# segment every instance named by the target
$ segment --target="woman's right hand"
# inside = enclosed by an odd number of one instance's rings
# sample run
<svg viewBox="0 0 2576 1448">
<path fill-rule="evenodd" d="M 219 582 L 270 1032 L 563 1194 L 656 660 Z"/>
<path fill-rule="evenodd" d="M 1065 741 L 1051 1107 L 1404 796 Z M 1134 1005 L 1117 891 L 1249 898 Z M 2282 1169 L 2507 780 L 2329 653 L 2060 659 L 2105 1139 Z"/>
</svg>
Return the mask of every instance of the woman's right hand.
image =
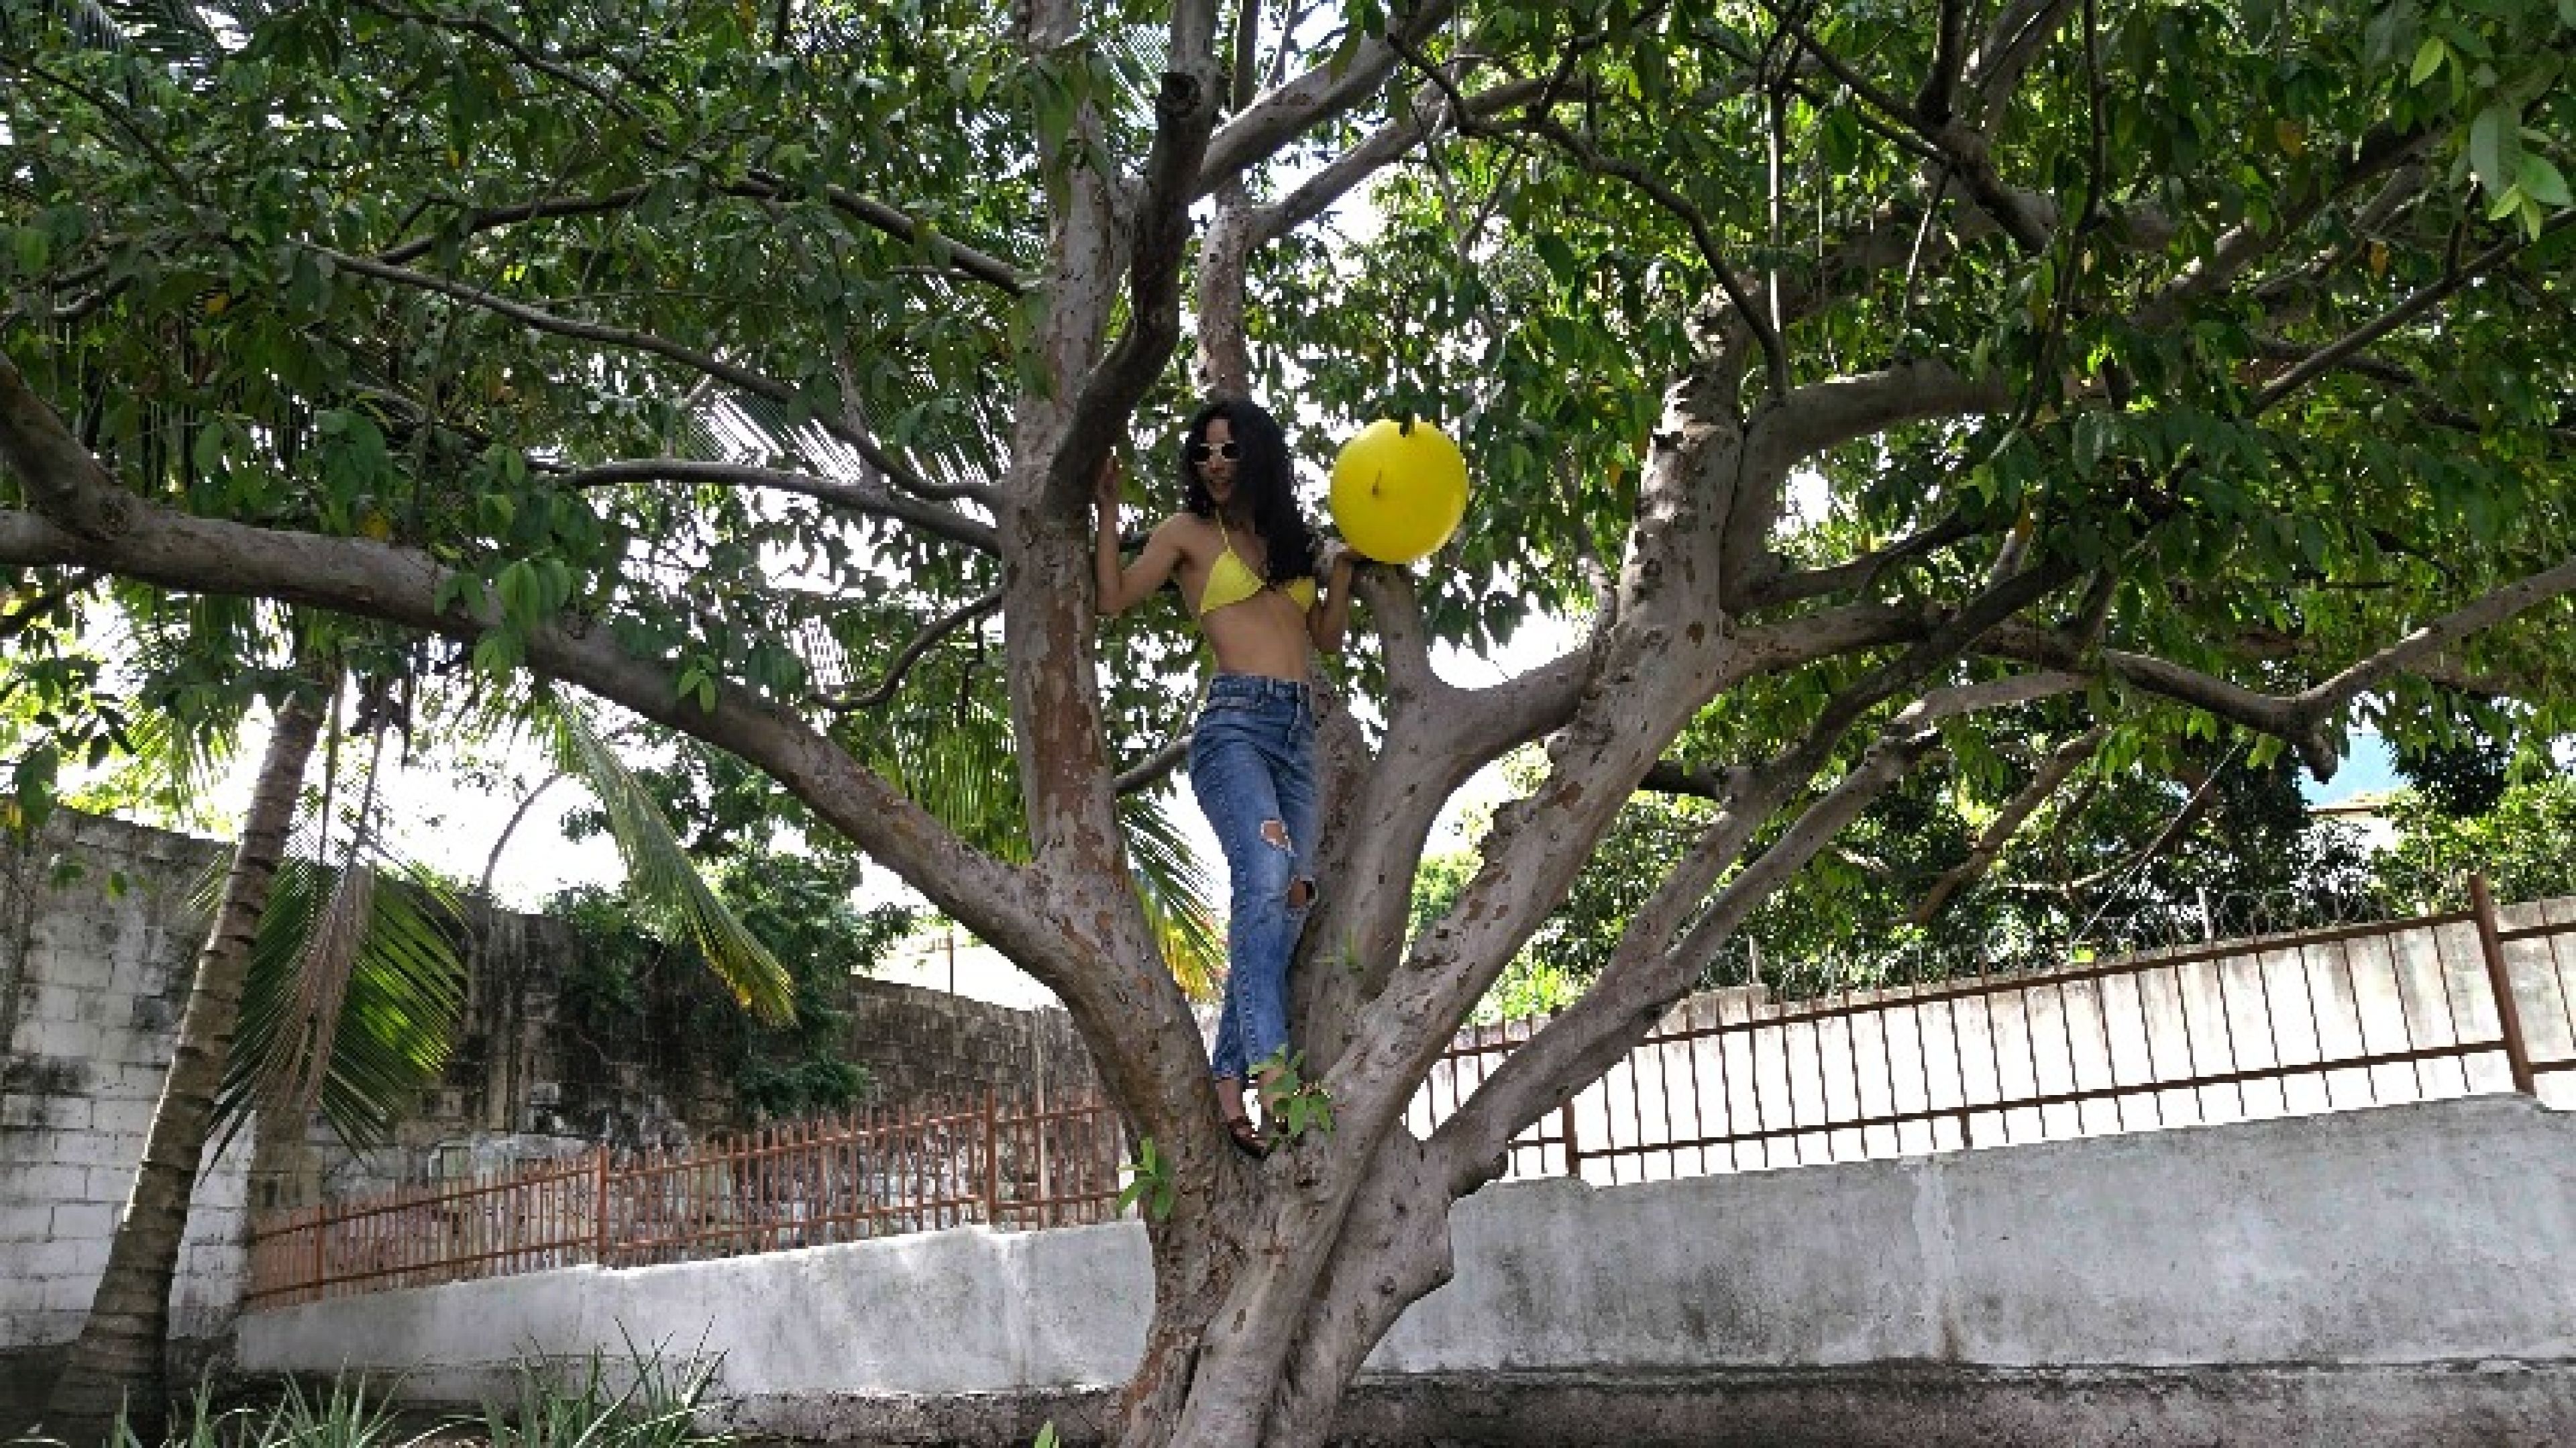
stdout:
<svg viewBox="0 0 2576 1448">
<path fill-rule="evenodd" d="M 1123 465 L 1114 448 L 1104 459 L 1095 481 L 1095 504 L 1104 517 L 1113 515 L 1120 503 L 1123 480 Z"/>
</svg>

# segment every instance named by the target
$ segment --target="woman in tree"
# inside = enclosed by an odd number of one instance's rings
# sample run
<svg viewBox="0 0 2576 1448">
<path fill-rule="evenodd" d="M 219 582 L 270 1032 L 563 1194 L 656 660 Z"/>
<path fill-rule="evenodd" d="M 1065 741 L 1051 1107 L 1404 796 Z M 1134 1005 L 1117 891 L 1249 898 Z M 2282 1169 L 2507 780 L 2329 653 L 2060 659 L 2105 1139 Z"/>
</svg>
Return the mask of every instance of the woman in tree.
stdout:
<svg viewBox="0 0 2576 1448">
<path fill-rule="evenodd" d="M 1318 823 L 1309 651 L 1338 652 L 1348 617 L 1352 554 L 1317 539 L 1298 511 L 1285 435 L 1270 413 L 1248 400 L 1220 399 L 1202 406 L 1188 424 L 1182 448 L 1183 507 L 1156 526 L 1135 563 L 1123 566 L 1118 522 L 1121 470 L 1114 455 L 1098 475 L 1096 574 L 1101 615 L 1114 617 L 1175 577 L 1214 654 L 1216 669 L 1191 738 L 1190 781 L 1227 859 L 1230 880 L 1229 969 L 1211 1065 L 1224 1124 L 1237 1147 L 1258 1158 L 1272 1140 L 1247 1114 L 1243 1090 L 1248 1075 L 1270 1084 L 1288 1061 L 1286 973 L 1315 890 L 1312 873 Z"/>
</svg>

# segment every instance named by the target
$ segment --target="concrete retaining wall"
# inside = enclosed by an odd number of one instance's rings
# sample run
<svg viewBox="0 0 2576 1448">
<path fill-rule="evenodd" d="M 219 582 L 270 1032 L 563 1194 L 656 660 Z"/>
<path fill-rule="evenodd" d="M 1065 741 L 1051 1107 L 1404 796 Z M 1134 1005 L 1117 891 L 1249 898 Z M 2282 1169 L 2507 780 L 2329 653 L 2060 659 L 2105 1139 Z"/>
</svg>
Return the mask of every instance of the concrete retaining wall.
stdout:
<svg viewBox="0 0 2576 1448">
<path fill-rule="evenodd" d="M 131 1189 L 163 1083 L 204 922 L 188 903 L 192 886 L 221 847 L 119 822 L 62 814 L 29 850 L 0 849 L 0 999 L 9 1002 L 5 1061 L 0 1059 L 0 1363 L 9 1378 L 41 1376 L 51 1355 L 28 1350 L 76 1336 L 105 1263 L 110 1235 Z M 173 1333 L 179 1339 L 211 1340 L 228 1324 L 237 1298 L 251 1141 L 245 1132 L 200 1178 L 173 1295 Z"/>
<path fill-rule="evenodd" d="M 167 1071 L 204 920 L 191 903 L 193 886 L 228 845 L 64 810 L 25 848 L 0 838 L 0 1251 L 0 1436 L 45 1391 L 64 1344 L 79 1333 Z M 680 1146 L 734 1122 L 731 1089 L 704 1054 L 652 1019 L 611 1035 L 577 1026 L 564 1003 L 563 975 L 580 940 L 562 921 L 470 907 L 474 969 L 462 1041 L 446 1075 L 399 1126 L 393 1148 L 354 1159 L 317 1122 L 299 1152 L 293 1138 L 244 1130 L 199 1181 L 173 1299 L 180 1367 L 221 1353 L 240 1298 L 250 1197 L 285 1190 L 290 1202 L 357 1195 L 428 1175 L 452 1175 L 589 1149 L 601 1137 L 632 1145 Z M 897 1107 L 1044 1082 L 1057 1100 L 1090 1090 L 1091 1067 L 1063 1011 L 1025 1012 L 874 981 L 851 982 L 851 1058 L 875 1068 L 877 1100 Z"/>
<path fill-rule="evenodd" d="M 1820 1436 L 1828 1398 L 1907 1443 L 2538 1443 L 2576 1441 L 2576 1119 L 2515 1097 L 2484 1097 L 2337 1115 L 1831 1167 L 1598 1189 L 1572 1181 L 1493 1187 L 1457 1209 L 1457 1280 L 1413 1308 L 1376 1352 L 1349 1425 L 1373 1442 L 1432 1442 L 1482 1384 L 1519 1393 L 1526 1409 L 1466 1442 L 1863 1442 L 1869 1435 Z M 745 1428 L 877 1442 L 1008 1441 L 1051 1401 L 1080 1427 L 1140 1353 L 1150 1290 L 1140 1228 L 1121 1225 L 1038 1234 L 948 1234 L 631 1272 L 586 1269 L 329 1302 L 249 1316 L 240 1331 L 242 1366 L 263 1371 L 410 1370 L 413 1391 L 460 1403 L 495 1388 L 514 1353 L 580 1354 L 633 1339 L 723 1355 L 721 1386 Z M 993 1394 L 972 1426 L 924 1395 Z M 2056 1436 L 2024 1437 L 2012 1422 L 2052 1424 Z M 1758 1418 L 1769 1438 L 1733 1436 Z"/>
</svg>

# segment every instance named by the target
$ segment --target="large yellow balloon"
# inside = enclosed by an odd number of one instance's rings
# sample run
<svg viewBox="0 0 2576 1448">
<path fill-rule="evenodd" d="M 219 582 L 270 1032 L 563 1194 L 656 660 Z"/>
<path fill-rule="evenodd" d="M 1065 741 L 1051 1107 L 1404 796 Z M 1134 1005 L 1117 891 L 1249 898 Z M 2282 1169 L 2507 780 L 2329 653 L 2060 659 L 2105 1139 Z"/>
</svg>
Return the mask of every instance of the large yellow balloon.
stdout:
<svg viewBox="0 0 2576 1448">
<path fill-rule="evenodd" d="M 1393 564 L 1409 564 L 1429 555 L 1445 542 L 1463 518 L 1469 487 L 1464 459 L 1456 445 L 1432 424 L 1417 419 L 1408 432 L 1396 420 L 1380 419 L 1367 425 L 1341 449 L 1331 473 L 1329 509 L 1348 546 L 1366 557 Z"/>
</svg>

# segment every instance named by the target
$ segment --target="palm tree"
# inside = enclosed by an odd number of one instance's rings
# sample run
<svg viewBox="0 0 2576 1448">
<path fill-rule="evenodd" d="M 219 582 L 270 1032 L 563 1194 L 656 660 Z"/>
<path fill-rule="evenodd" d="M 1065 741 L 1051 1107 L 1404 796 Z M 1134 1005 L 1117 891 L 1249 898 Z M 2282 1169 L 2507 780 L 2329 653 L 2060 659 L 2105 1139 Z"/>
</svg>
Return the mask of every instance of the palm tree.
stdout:
<svg viewBox="0 0 2576 1448">
<path fill-rule="evenodd" d="M 335 863 L 328 863 L 327 799 L 301 832 L 294 828 L 299 788 L 320 733 L 337 688 L 296 693 L 280 711 L 230 871 L 207 895 L 217 924 L 198 959 L 177 1053 L 149 1132 L 142 1170 L 111 1245 L 110 1264 L 47 1411 L 54 1430 L 74 1440 L 108 1429 L 121 1405 L 140 1432 L 158 1426 L 165 1407 L 168 1308 L 197 1169 L 257 1112 L 280 1138 L 298 1140 L 316 1110 L 354 1152 L 382 1143 L 418 1091 L 441 1072 L 461 1021 L 467 971 L 458 902 L 431 873 L 393 857 L 379 844 L 372 763 Z M 657 805 L 576 705 L 540 698 L 527 714 L 562 766 L 597 794 L 639 896 L 662 906 L 661 930 L 689 938 L 739 1005 L 772 1024 L 793 1018 L 789 974 L 698 874 Z M 172 750 L 161 766 L 202 758 L 201 751 Z"/>
<path fill-rule="evenodd" d="M 144 1155 L 83 1328 L 50 1398 L 47 1419 L 69 1442 L 103 1435 L 124 1408 L 148 1441 L 161 1430 L 170 1292 L 200 1161 L 214 1125 L 254 938 L 287 846 L 302 779 L 320 730 L 320 689 L 318 682 L 281 700 L 211 929 L 198 954 L 171 1066 L 147 1136 Z"/>
</svg>

